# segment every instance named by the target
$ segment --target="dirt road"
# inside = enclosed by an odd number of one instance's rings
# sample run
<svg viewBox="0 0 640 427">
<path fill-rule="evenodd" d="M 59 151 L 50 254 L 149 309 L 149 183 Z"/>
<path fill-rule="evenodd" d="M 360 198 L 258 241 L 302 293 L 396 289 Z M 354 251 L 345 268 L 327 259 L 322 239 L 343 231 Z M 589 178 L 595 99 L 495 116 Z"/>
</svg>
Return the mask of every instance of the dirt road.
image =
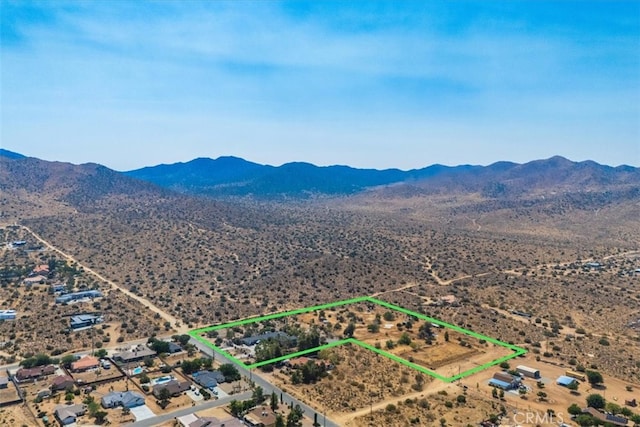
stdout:
<svg viewBox="0 0 640 427">
<path fill-rule="evenodd" d="M 103 276 L 91 268 L 81 263 L 77 259 L 61 250 L 50 243 L 34 232 L 29 228 L 25 226 L 20 226 L 26 231 L 32 235 L 37 240 L 51 250 L 57 253 L 69 262 L 73 262 L 79 267 L 83 268 L 85 272 L 89 273 L 101 281 L 108 284 L 113 289 L 120 292 L 137 301 L 153 312 L 161 316 L 165 321 L 170 322 L 172 327 L 179 333 L 185 333 L 189 331 L 189 328 L 185 325 L 181 324 L 180 320 L 155 305 L 146 299 L 135 294 Z"/>
</svg>

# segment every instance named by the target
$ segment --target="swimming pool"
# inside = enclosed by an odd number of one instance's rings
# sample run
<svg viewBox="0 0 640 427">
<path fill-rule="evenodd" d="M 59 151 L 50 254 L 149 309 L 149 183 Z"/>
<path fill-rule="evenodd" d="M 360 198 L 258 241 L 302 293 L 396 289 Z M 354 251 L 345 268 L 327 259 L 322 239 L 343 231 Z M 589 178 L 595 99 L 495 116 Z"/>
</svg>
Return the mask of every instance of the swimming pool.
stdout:
<svg viewBox="0 0 640 427">
<path fill-rule="evenodd" d="M 144 372 L 144 369 L 141 367 L 136 367 L 131 371 L 132 375 L 138 375 Z"/>
<path fill-rule="evenodd" d="M 153 380 L 151 382 L 153 385 L 157 385 L 166 383 L 171 381 L 175 378 L 172 376 L 162 376 L 164 377 L 160 377 Z"/>
</svg>

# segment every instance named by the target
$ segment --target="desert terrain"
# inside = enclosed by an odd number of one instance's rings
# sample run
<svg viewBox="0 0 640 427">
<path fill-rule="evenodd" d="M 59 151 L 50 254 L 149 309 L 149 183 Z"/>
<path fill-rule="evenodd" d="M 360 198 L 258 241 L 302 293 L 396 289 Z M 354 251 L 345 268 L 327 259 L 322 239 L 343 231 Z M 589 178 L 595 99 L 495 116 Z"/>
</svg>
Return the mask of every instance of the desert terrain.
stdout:
<svg viewBox="0 0 640 427">
<path fill-rule="evenodd" d="M 520 193 L 515 197 L 463 191 L 453 186 L 448 192 L 432 191 L 417 185 L 376 189 L 348 197 L 315 199 L 285 203 L 241 198 L 229 201 L 187 197 L 90 167 L 49 166 L 45 163 L 40 168 L 3 174 L 1 249 L 3 280 L 0 290 L 2 309 L 16 309 L 17 319 L 0 322 L 3 359 L 9 363 L 41 353 L 59 356 L 100 346 L 115 347 L 121 341 L 173 334 L 180 331 L 360 296 L 374 297 L 527 349 L 526 364 L 537 364 L 552 379 L 568 368 L 597 370 L 603 374 L 607 401 L 615 396 L 619 403 L 638 394 L 640 374 L 640 233 L 637 223 L 640 211 L 633 188 L 594 189 L 557 188 Z M 270 375 L 289 392 L 327 412 L 346 425 L 431 425 L 435 424 L 466 425 L 519 404 L 565 412 L 569 403 L 583 403 L 589 386 L 581 383 L 578 396 L 549 383 L 546 400 L 538 403 L 535 396 L 494 398 L 486 383 L 492 372 L 482 372 L 462 381 L 467 388 L 426 378 L 419 380 L 409 368 L 355 346 L 331 349 L 340 364 L 316 384 L 289 384 L 290 377 L 278 371 Z M 105 293 L 101 299 L 64 305 L 56 305 L 49 286 L 70 279 L 77 289 L 96 289 Z M 67 333 L 67 317 L 80 311 L 101 314 L 105 322 L 91 329 Z M 448 357 L 461 360 L 469 356 L 453 333 L 449 342 L 437 342 L 443 353 L 421 363 L 435 366 Z M 60 271 L 28 287 L 23 282 L 43 263 Z M 368 334 L 369 317 L 357 326 L 356 336 L 384 346 L 382 341 Z M 26 241 L 27 250 L 10 246 L 15 241 Z M 389 340 L 398 341 L 397 331 L 388 330 Z M 443 365 L 447 375 L 459 368 Z M 398 346 L 393 350 L 404 356 L 407 349 Z"/>
</svg>

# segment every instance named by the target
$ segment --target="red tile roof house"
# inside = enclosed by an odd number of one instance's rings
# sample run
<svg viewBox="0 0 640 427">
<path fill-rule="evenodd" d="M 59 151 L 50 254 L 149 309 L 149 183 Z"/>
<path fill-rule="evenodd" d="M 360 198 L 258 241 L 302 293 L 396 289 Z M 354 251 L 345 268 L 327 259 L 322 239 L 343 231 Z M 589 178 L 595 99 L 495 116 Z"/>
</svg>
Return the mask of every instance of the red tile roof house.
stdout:
<svg viewBox="0 0 640 427">
<path fill-rule="evenodd" d="M 38 266 L 33 269 L 33 275 L 48 275 L 50 272 L 48 265 L 44 264 Z"/>
<path fill-rule="evenodd" d="M 73 387 L 75 383 L 73 379 L 69 376 L 65 375 L 61 375 L 54 378 L 52 383 L 51 388 L 52 391 L 56 391 L 65 390 L 70 387 Z"/>
<path fill-rule="evenodd" d="M 82 372 L 91 369 L 99 367 L 100 363 L 98 358 L 91 356 L 85 356 L 75 362 L 71 363 L 71 372 Z"/>
<path fill-rule="evenodd" d="M 47 366 L 42 366 L 31 368 L 22 368 L 18 370 L 15 376 L 19 382 L 23 382 L 33 380 L 41 377 L 45 377 L 51 375 L 55 373 L 56 369 L 52 364 Z"/>
</svg>

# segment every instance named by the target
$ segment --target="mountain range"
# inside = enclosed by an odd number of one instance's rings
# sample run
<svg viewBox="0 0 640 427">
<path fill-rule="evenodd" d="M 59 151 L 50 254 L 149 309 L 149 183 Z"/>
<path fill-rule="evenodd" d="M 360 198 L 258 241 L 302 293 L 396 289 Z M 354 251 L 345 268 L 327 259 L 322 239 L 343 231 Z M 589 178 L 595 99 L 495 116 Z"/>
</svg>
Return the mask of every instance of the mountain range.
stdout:
<svg viewBox="0 0 640 427">
<path fill-rule="evenodd" d="M 150 188 L 145 185 L 134 183 L 142 181 L 179 193 L 217 198 L 244 197 L 259 199 L 304 199 L 321 196 L 344 196 L 373 191 L 382 194 L 405 195 L 454 192 L 479 193 L 489 198 L 519 197 L 539 191 L 592 191 L 622 187 L 634 189 L 640 188 L 640 169 L 629 166 L 610 167 L 592 161 L 574 162 L 558 156 L 521 164 L 509 162 L 499 162 L 486 166 L 463 165 L 452 167 L 437 164 L 420 169 L 405 171 L 397 169 L 359 169 L 346 166 L 333 166 L 321 167 L 301 162 L 288 163 L 277 167 L 250 162 L 237 157 L 199 158 L 183 163 L 153 166 L 125 172 L 117 172 L 96 164 L 76 165 L 57 162 L 44 162 L 68 178 L 73 175 L 82 182 L 87 181 L 87 192 L 95 195 L 97 188 L 87 180 L 88 175 L 103 174 L 103 188 L 123 187 Z M 15 174 L 24 172 L 22 165 L 30 164 L 28 181 L 30 186 L 44 186 L 45 179 L 43 165 L 24 155 L 0 149 L 0 158 L 10 161 L 3 168 Z M 12 180 L 0 171 L 3 176 L 2 185 Z M 57 173 L 48 173 L 52 179 Z"/>
<path fill-rule="evenodd" d="M 333 166 L 321 167 L 302 162 L 288 163 L 278 167 L 258 164 L 234 157 L 221 157 L 217 159 L 199 158 L 189 162 L 155 166 L 125 172 L 125 175 L 153 183 L 157 185 L 183 193 L 216 197 L 235 196 L 251 196 L 259 198 L 275 198 L 280 197 L 303 198 L 321 195 L 351 195 L 370 189 L 393 188 L 395 192 L 411 188 L 424 192 L 444 192 L 452 190 L 479 192 L 491 197 L 520 194 L 537 189 L 553 187 L 560 189 L 592 189 L 621 184 L 640 185 L 640 172 L 638 168 L 627 166 L 611 167 L 590 161 L 576 162 L 557 156 L 549 159 L 520 164 L 508 162 L 498 162 L 488 166 L 463 165 L 452 167 L 437 164 L 420 169 L 405 171 L 394 169 L 379 170 L 354 168 L 347 166 Z"/>
</svg>

